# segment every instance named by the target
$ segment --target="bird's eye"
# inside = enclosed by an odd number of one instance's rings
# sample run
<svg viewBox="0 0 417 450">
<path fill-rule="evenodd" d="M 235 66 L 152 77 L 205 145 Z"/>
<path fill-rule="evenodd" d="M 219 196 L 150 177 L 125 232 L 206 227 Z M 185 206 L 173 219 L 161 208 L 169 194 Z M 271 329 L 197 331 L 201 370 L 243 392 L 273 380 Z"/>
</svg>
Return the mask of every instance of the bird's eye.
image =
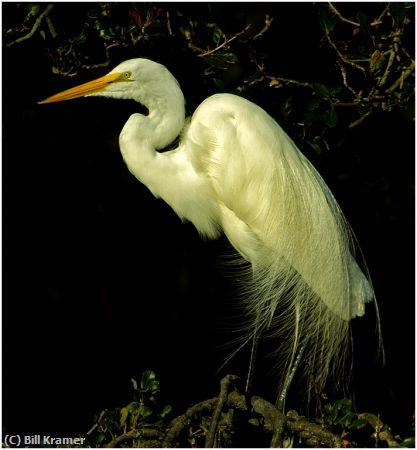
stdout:
<svg viewBox="0 0 417 450">
<path fill-rule="evenodd" d="M 127 71 L 123 73 L 122 78 L 126 80 L 130 79 L 131 75 L 131 72 L 129 71 Z"/>
</svg>

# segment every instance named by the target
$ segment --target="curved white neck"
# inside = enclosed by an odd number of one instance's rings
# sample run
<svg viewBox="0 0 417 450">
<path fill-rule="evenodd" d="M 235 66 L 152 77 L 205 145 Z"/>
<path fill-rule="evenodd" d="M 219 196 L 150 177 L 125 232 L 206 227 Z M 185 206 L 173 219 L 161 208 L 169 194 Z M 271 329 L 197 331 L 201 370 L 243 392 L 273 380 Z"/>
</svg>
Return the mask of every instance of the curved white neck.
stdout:
<svg viewBox="0 0 417 450">
<path fill-rule="evenodd" d="M 138 91 L 135 100 L 147 107 L 149 112 L 147 116 L 140 114 L 133 114 L 125 124 L 119 138 L 120 149 L 126 164 L 133 175 L 146 185 L 151 171 L 149 164 L 155 161 L 158 154 L 157 150 L 161 149 L 172 143 L 182 130 L 185 120 L 185 114 L 184 97 L 176 80 L 173 78 L 160 89 L 157 94 Z"/>
</svg>

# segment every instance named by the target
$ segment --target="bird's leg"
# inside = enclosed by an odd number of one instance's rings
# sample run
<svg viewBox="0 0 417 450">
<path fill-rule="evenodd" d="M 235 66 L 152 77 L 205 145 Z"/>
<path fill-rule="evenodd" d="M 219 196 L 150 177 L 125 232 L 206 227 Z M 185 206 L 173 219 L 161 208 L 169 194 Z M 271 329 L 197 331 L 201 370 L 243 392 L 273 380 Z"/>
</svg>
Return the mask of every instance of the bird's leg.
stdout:
<svg viewBox="0 0 417 450">
<path fill-rule="evenodd" d="M 296 357 L 293 361 L 289 368 L 289 370 L 283 382 L 283 385 L 277 399 L 276 403 L 276 407 L 280 412 L 285 413 L 285 403 L 288 390 L 291 384 L 294 377 L 296 371 L 298 367 L 304 350 L 304 346 L 300 346 Z"/>
<path fill-rule="evenodd" d="M 276 406 L 280 412 L 284 413 L 286 396 L 300 362 L 303 352 L 304 348 L 303 344 L 299 346 L 299 337 L 300 329 L 299 331 L 300 319 L 300 306 L 299 302 L 296 302 L 295 307 L 294 339 L 292 357 L 288 366 L 288 370 L 286 375 L 283 381 L 283 385 L 277 399 Z"/>
</svg>

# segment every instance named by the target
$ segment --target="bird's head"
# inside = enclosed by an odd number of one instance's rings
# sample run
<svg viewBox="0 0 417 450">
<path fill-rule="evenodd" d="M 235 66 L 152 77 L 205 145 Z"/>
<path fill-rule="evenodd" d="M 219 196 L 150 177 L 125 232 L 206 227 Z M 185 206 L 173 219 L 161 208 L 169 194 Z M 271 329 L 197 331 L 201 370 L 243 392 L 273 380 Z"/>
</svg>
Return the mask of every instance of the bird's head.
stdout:
<svg viewBox="0 0 417 450">
<path fill-rule="evenodd" d="M 175 79 L 164 66 L 160 64 L 147 59 L 139 58 L 128 60 L 123 62 L 113 69 L 108 74 L 96 79 L 69 89 L 49 97 L 38 103 L 42 104 L 53 103 L 77 98 L 85 96 L 99 96 L 110 97 L 120 99 L 132 99 L 146 104 L 147 97 L 151 95 L 154 96 L 168 88 L 178 84 Z"/>
</svg>

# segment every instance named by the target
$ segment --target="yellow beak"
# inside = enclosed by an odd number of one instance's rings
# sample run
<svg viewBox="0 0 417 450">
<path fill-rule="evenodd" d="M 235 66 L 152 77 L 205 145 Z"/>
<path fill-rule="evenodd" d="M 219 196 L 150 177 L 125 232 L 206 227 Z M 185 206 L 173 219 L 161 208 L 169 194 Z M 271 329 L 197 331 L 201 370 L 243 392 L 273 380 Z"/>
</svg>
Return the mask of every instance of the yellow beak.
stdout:
<svg viewBox="0 0 417 450">
<path fill-rule="evenodd" d="M 121 81 L 121 79 L 126 74 L 122 73 L 112 73 L 99 78 L 94 80 L 69 89 L 49 97 L 37 103 L 42 104 L 51 103 L 74 99 L 80 97 L 90 94 L 102 91 L 110 84 L 117 81 Z"/>
</svg>

